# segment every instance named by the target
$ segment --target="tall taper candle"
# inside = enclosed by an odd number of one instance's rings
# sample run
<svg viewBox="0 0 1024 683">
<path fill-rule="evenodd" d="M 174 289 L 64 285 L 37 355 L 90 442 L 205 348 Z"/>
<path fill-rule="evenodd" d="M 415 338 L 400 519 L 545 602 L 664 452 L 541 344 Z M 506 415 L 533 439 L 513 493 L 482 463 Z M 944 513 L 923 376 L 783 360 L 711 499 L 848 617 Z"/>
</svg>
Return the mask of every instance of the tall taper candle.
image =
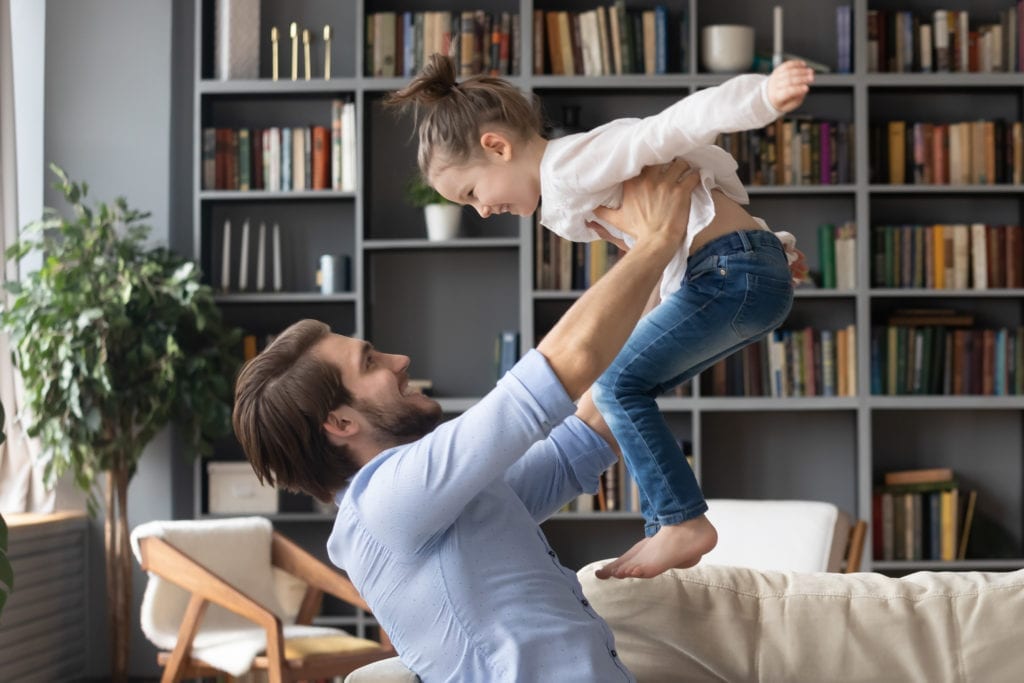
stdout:
<svg viewBox="0 0 1024 683">
<path fill-rule="evenodd" d="M 230 263 L 231 225 L 230 220 L 225 220 L 223 229 L 222 244 L 222 258 L 221 281 L 221 289 L 227 292 L 230 288 Z"/>
<path fill-rule="evenodd" d="M 772 62 L 773 68 L 781 64 L 783 60 L 783 9 L 781 5 L 776 5 L 773 9 L 773 53 Z"/>
<path fill-rule="evenodd" d="M 259 225 L 257 244 L 257 258 L 256 287 L 257 291 L 264 291 L 265 287 L 265 278 L 266 260 L 265 255 L 266 227 L 265 222 L 261 221 Z"/>
<path fill-rule="evenodd" d="M 276 222 L 273 226 L 273 233 L 274 279 L 273 283 L 274 287 L 274 291 L 281 291 L 282 287 L 281 266 L 280 227 Z"/>
<path fill-rule="evenodd" d="M 249 237 L 250 224 L 247 218 L 243 223 L 242 227 L 240 245 L 238 287 L 240 291 L 245 291 L 248 285 Z"/>
</svg>

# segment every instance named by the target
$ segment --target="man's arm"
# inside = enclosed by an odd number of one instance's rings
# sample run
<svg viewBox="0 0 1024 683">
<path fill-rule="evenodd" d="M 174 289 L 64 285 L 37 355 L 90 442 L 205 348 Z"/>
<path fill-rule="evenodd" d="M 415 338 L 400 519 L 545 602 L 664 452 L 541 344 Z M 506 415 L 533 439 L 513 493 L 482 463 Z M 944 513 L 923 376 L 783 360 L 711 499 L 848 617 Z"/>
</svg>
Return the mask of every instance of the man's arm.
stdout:
<svg viewBox="0 0 1024 683">
<path fill-rule="evenodd" d="M 613 435 L 592 401 L 589 389 L 580 400 L 576 414 L 554 429 L 548 438 L 536 444 L 509 468 L 505 479 L 538 522 L 542 522 L 582 493 L 597 493 L 601 473 L 617 462 L 619 449 Z"/>
<path fill-rule="evenodd" d="M 537 347 L 571 398 L 578 399 L 613 360 L 640 318 L 650 293 L 659 280 L 663 270 L 678 249 L 686 230 L 691 193 L 700 179 L 697 173 L 685 174 L 688 168 L 685 163 L 677 161 L 665 166 L 645 168 L 638 176 L 625 182 L 623 204 L 619 209 L 598 208 L 596 215 L 617 225 L 628 225 L 635 232 L 637 241 L 612 269 L 587 290 L 563 316 Z"/>
</svg>

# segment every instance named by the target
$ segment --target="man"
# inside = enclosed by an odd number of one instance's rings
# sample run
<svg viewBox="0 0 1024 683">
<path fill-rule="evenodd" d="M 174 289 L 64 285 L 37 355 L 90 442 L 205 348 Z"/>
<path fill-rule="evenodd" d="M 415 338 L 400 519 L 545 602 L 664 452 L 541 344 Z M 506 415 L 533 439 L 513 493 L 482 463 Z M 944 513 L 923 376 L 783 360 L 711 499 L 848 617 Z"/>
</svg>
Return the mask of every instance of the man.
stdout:
<svg viewBox="0 0 1024 683">
<path fill-rule="evenodd" d="M 438 426 L 442 414 L 436 401 L 408 391 L 408 357 L 383 353 L 364 341 L 333 334 L 323 324 L 306 320 L 292 326 L 241 371 L 236 388 L 234 428 L 260 479 L 339 503 L 339 512 L 327 547 L 332 561 L 346 571 L 392 640 L 404 663 L 425 681 L 509 682 L 514 681 L 602 682 L 634 680 L 616 654 L 612 632 L 585 599 L 575 574 L 560 564 L 537 525 L 579 494 L 597 490 L 599 474 L 615 461 L 610 434 L 585 392 L 616 355 L 637 322 L 660 274 L 684 238 L 690 198 L 698 178 L 681 161 L 648 170 L 626 185 L 622 208 L 602 210 L 601 217 L 634 233 L 637 242 L 616 266 L 580 297 L 535 349 L 527 353 L 487 396 L 461 416 Z"/>
</svg>

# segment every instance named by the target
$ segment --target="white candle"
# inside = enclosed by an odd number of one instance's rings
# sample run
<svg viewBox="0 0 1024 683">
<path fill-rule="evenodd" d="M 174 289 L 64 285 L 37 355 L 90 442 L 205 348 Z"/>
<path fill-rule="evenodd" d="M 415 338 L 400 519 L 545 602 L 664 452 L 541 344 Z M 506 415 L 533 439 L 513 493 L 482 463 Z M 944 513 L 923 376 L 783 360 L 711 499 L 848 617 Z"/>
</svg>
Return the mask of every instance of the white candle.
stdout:
<svg viewBox="0 0 1024 683">
<path fill-rule="evenodd" d="M 776 5 L 773 9 L 773 57 L 772 62 L 774 68 L 783 62 L 783 9 L 781 5 Z"/>
<path fill-rule="evenodd" d="M 247 218 L 243 223 L 241 235 L 240 255 L 239 266 L 239 290 L 243 291 L 247 289 L 248 263 L 249 235 L 250 224 Z"/>
<path fill-rule="evenodd" d="M 273 240 L 274 262 L 274 291 L 281 291 L 282 287 L 281 266 L 280 227 L 276 222 L 273 226 Z"/>
<path fill-rule="evenodd" d="M 257 256 L 256 288 L 258 292 L 265 290 L 265 252 L 266 230 L 265 222 L 260 221 L 258 233 Z"/>
<path fill-rule="evenodd" d="M 230 247 L 231 237 L 230 239 L 231 225 L 230 220 L 225 220 L 224 224 L 222 242 L 222 259 L 221 282 L 221 288 L 225 291 L 229 290 L 230 286 Z"/>
</svg>

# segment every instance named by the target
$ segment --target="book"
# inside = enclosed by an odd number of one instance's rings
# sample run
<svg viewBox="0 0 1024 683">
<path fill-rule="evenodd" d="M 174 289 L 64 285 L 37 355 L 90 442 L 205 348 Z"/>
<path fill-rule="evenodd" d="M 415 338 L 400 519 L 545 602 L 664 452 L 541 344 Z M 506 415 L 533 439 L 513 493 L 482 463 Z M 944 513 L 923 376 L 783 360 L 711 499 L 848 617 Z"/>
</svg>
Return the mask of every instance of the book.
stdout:
<svg viewBox="0 0 1024 683">
<path fill-rule="evenodd" d="M 887 472 L 884 476 L 884 481 L 887 486 L 911 484 L 921 484 L 930 483 L 949 482 L 953 480 L 954 474 L 952 468 L 939 468 L 917 469 Z"/>
<path fill-rule="evenodd" d="M 959 545 L 956 558 L 960 560 L 966 559 L 966 555 L 967 547 L 969 542 L 970 532 L 973 521 L 977 497 L 977 490 L 972 490 L 967 493 L 967 497 L 960 534 Z"/>
</svg>

